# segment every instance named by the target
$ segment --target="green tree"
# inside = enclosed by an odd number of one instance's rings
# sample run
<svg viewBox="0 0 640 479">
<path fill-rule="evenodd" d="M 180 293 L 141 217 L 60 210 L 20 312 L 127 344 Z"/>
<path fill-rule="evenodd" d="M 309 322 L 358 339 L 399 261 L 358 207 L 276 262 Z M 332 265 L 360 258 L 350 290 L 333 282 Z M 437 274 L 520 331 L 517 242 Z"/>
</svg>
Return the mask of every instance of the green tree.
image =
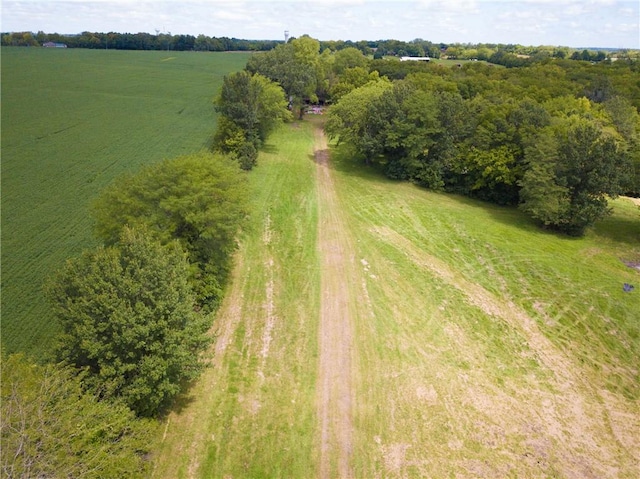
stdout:
<svg viewBox="0 0 640 479">
<path fill-rule="evenodd" d="M 162 245 L 145 232 L 124 227 L 118 246 L 102 247 L 71 260 L 53 277 L 47 287 L 47 294 L 63 331 L 57 349 L 59 359 L 88 372 L 85 382 L 92 390 L 103 397 L 122 399 L 126 405 L 141 416 L 154 416 L 168 407 L 187 381 L 194 379 L 201 372 L 203 365 L 198 354 L 205 349 L 210 340 L 206 334 L 209 324 L 207 316 L 194 312 L 194 297 L 188 282 L 188 264 L 178 243 Z"/>
<path fill-rule="evenodd" d="M 231 153 L 235 155 L 242 169 L 249 170 L 256 164 L 259 148 L 276 126 L 283 121 L 290 119 L 290 115 L 282 88 L 265 77 L 259 74 L 253 75 L 246 71 L 240 71 L 225 77 L 220 93 L 215 101 L 215 109 L 221 114 L 214 138 L 214 147 L 226 153 Z"/>
<path fill-rule="evenodd" d="M 97 479 L 141 478 L 149 476 L 148 464 L 144 456 L 150 449 L 155 427 L 151 421 L 137 418 L 125 405 L 102 401 L 98 401 L 94 395 L 83 392 L 80 377 L 70 368 L 51 364 L 43 366 L 34 364 L 21 355 L 13 355 L 2 359 L 1 384 L 0 434 L 2 445 L 0 449 L 2 476 L 9 478 L 50 478 L 57 477 Z"/>
<path fill-rule="evenodd" d="M 365 57 L 361 51 L 353 47 L 349 47 L 338 51 L 334 55 L 333 71 L 338 75 L 341 75 L 345 70 L 358 67 L 368 69 L 370 61 L 367 57 Z"/>
<path fill-rule="evenodd" d="M 521 209 L 546 226 L 571 235 L 580 236 L 596 221 L 610 213 L 607 202 L 608 197 L 615 197 L 621 193 L 627 183 L 630 170 L 628 157 L 613 136 L 609 134 L 593 121 L 586 119 L 569 118 L 553 129 L 547 128 L 540 135 L 538 144 L 532 145 L 527 151 L 527 161 L 530 166 L 522 181 L 522 189 L 520 193 Z"/>
<path fill-rule="evenodd" d="M 246 68 L 250 73 L 258 73 L 281 85 L 289 99 L 292 110 L 297 111 L 300 119 L 304 116 L 304 106 L 306 101 L 316 102 L 318 98 L 316 91 L 319 84 L 317 74 L 323 70 L 318 68 L 319 58 L 319 42 L 306 35 L 277 46 L 271 51 L 252 56 L 248 62 Z"/>
<path fill-rule="evenodd" d="M 377 71 L 369 73 L 368 70 L 362 67 L 345 68 L 337 81 L 331 89 L 331 98 L 333 101 L 337 101 L 346 94 L 357 88 L 366 84 L 371 81 L 376 81 L 379 79 L 379 75 Z"/>
<path fill-rule="evenodd" d="M 409 81 L 399 81 L 394 83 L 393 89 L 386 91 L 378 102 L 372 106 L 372 117 L 387 120 L 378 122 L 381 128 L 379 133 L 384 139 L 385 172 L 389 177 L 397 179 L 408 179 L 432 188 L 442 187 L 442 178 L 440 165 L 431 161 L 430 150 L 434 145 L 436 136 L 440 131 L 440 124 L 438 120 L 438 108 L 436 96 L 431 92 L 418 89 Z"/>
<path fill-rule="evenodd" d="M 339 102 L 330 108 L 327 121 L 325 125 L 325 130 L 330 137 L 351 145 L 354 149 L 357 155 L 363 157 L 366 163 L 370 162 L 376 157 L 382 153 L 383 140 L 377 133 L 377 129 L 374 125 L 372 114 L 372 107 L 381 97 L 385 91 L 392 88 L 392 83 L 385 79 L 381 79 L 369 83 L 352 91 L 341 98 Z"/>
<path fill-rule="evenodd" d="M 210 309 L 217 307 L 230 267 L 231 256 L 236 246 L 235 236 L 247 210 L 246 178 L 233 159 L 220 154 L 203 152 L 161 162 L 142 169 L 135 175 L 123 175 L 101 192 L 92 205 L 92 213 L 96 221 L 95 232 L 107 245 L 118 244 L 124 226 L 144 226 L 165 245 L 177 239 L 189 257 L 191 283 L 200 304 Z"/>
<path fill-rule="evenodd" d="M 259 74 L 252 75 L 246 71 L 241 71 L 225 76 L 219 96 L 216 100 L 215 105 L 216 110 L 234 123 L 244 131 L 246 136 L 249 141 L 256 139 L 263 142 L 277 125 L 290 117 L 287 107 L 287 103 L 282 88 L 265 77 Z"/>
<path fill-rule="evenodd" d="M 556 171 L 558 160 L 558 149 L 557 140 L 551 129 L 544 129 L 545 134 L 541 134 L 536 138 L 535 143 L 528 147 L 525 153 L 529 166 L 521 182 L 521 189 L 519 194 L 521 203 L 520 208 L 545 227 L 550 227 L 557 224 L 563 218 L 567 218 L 569 213 L 570 201 L 569 187 L 559 185 L 556 176 Z"/>
</svg>

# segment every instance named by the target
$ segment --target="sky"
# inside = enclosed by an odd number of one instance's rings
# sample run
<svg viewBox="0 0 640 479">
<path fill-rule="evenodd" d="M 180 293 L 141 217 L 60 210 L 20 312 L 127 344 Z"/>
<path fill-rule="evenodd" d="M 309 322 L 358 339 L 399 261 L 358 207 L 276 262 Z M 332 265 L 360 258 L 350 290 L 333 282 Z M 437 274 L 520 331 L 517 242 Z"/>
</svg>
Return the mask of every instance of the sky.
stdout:
<svg viewBox="0 0 640 479">
<path fill-rule="evenodd" d="M 305 34 L 320 40 L 372 40 L 393 39 L 407 41 L 419 38 L 437 43 L 494 43 L 580 47 L 640 48 L 640 0 L 375 0 L 249 0 L 173 0 L 1 0 L 0 30 L 4 32 L 23 31 L 70 34 L 83 32 L 163 33 L 234 37 L 239 39 L 283 40 L 285 29 L 295 38 Z"/>
</svg>

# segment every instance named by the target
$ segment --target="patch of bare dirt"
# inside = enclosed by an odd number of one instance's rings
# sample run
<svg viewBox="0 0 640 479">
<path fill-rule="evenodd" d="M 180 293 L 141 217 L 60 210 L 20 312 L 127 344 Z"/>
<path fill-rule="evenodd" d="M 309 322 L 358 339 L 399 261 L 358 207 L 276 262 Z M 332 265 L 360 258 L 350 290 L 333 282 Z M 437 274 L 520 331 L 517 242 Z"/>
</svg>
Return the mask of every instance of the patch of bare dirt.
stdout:
<svg viewBox="0 0 640 479">
<path fill-rule="evenodd" d="M 633 203 L 637 206 L 640 207 L 640 198 L 628 197 L 624 197 Z"/>
<path fill-rule="evenodd" d="M 623 261 L 625 265 L 631 268 L 635 269 L 640 272 L 640 261 L 625 261 L 627 260 Z"/>
<path fill-rule="evenodd" d="M 351 462 L 353 443 L 351 356 L 353 337 L 353 322 L 349 308 L 348 272 L 351 267 L 351 247 L 344 220 L 341 215 L 329 165 L 329 152 L 324 132 L 317 127 L 315 155 L 319 204 L 319 236 L 318 241 L 321 263 L 321 300 L 319 334 L 319 367 L 317 383 L 318 398 L 317 402 L 320 433 L 320 455 L 319 478 L 339 477 L 344 478 L 353 477 Z"/>
</svg>

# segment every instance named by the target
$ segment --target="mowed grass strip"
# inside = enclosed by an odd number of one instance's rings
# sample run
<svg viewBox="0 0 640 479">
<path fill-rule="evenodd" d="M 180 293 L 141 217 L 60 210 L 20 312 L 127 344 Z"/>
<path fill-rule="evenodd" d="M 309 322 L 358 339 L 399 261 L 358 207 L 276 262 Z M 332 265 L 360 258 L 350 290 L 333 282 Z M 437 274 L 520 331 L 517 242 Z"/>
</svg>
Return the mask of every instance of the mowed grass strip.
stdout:
<svg viewBox="0 0 640 479">
<path fill-rule="evenodd" d="M 169 417 L 165 433 L 154 459 L 154 478 L 266 477 L 301 478 L 314 477 L 316 469 L 316 444 L 315 387 L 317 372 L 317 347 L 319 296 L 319 264 L 317 248 L 317 209 L 312 124 L 303 122 L 284 125 L 267 143 L 250 177 L 253 212 L 241 239 L 232 281 L 223 305 L 216 317 L 212 333 L 216 335 L 216 343 L 212 350 L 211 366 L 193 388 L 183 409 Z"/>
<path fill-rule="evenodd" d="M 352 359 L 353 450 L 349 467 L 355 477 L 636 477 L 638 472 L 637 431 L 640 427 L 636 355 L 638 346 L 636 314 L 640 298 L 622 290 L 623 282 L 637 282 L 637 273 L 620 260 L 637 256 L 638 210 L 626 199 L 614 201 L 615 215 L 579 240 L 540 231 L 515 209 L 498 207 L 386 180 L 370 169 L 354 164 L 345 149 L 332 148 L 332 174 L 351 249 L 345 259 L 359 268 L 345 285 L 355 326 Z M 317 477 L 320 441 L 316 404 L 320 265 L 317 255 L 317 192 L 314 188 L 315 166 L 311 160 L 313 120 L 287 126 L 274 136 L 251 175 L 255 212 L 238 251 L 234 280 L 214 327 L 217 340 L 211 366 L 193 390 L 183 409 L 169 418 L 155 458 L 155 477 Z"/>
<path fill-rule="evenodd" d="M 638 283 L 638 272 L 626 266 L 620 259 L 639 257 L 640 216 L 628 199 L 614 201 L 614 216 L 580 239 L 567 238 L 539 230 L 515 209 L 503 208 L 454 196 L 429 192 L 409 184 L 388 181 L 369 169 L 353 164 L 346 149 L 334 148 L 332 161 L 340 203 L 346 211 L 362 271 L 361 313 L 356 327 L 358 370 L 356 381 L 354 468 L 356 477 L 634 477 L 638 473 L 637 431 L 640 426 L 638 366 L 640 296 L 623 292 L 623 282 Z"/>
<path fill-rule="evenodd" d="M 90 200 L 117 176 L 125 172 L 134 172 L 143 165 L 197 151 L 208 146 L 216 125 L 216 117 L 212 103 L 226 73 L 243 69 L 249 53 L 217 53 L 114 51 L 72 49 L 2 48 L 2 345 L 5 352 L 25 351 L 36 356 L 45 354 L 57 329 L 42 294 L 42 282 L 68 258 L 93 245 L 88 207 Z"/>
</svg>

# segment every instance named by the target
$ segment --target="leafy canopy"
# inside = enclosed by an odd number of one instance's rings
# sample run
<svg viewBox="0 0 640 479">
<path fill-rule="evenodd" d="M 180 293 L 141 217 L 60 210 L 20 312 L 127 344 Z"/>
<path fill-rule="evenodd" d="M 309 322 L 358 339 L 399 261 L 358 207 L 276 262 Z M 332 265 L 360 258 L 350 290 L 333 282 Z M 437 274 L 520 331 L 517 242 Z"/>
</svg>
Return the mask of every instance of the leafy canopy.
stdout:
<svg viewBox="0 0 640 479">
<path fill-rule="evenodd" d="M 221 151 L 235 154 L 242 168 L 248 170 L 254 166 L 257 158 L 257 151 L 268 136 L 282 121 L 289 120 L 291 115 L 288 109 L 284 93 L 281 87 L 267 78 L 259 74 L 253 75 L 246 71 L 241 71 L 225 76 L 219 96 L 215 99 L 215 110 L 221 114 L 214 140 L 215 147 Z"/>
<path fill-rule="evenodd" d="M 223 155 L 201 152 L 162 162 L 142 169 L 137 174 L 119 177 L 97 197 L 92 206 L 96 235 L 108 245 L 113 245 L 119 242 L 123 228 L 128 225 L 133 227 L 142 226 L 163 244 L 177 240 L 186 252 L 190 266 L 190 281 L 200 304 L 209 308 L 215 308 L 220 299 L 230 266 L 231 255 L 236 246 L 235 237 L 241 222 L 247 211 L 247 199 L 246 178 L 232 159 Z"/>
<path fill-rule="evenodd" d="M 84 393 L 81 386 L 81 378 L 69 368 L 51 364 L 43 366 L 34 364 L 21 355 L 13 355 L 7 358 L 2 357 L 1 404 L 0 431 L 2 443 L 0 450 L 3 477 L 43 478 L 48 477 L 69 477 L 93 479 L 116 478 L 139 478 L 148 477 L 148 468 L 143 455 L 150 449 L 155 427 L 149 420 L 137 419 L 125 405 L 96 400 L 94 395 Z"/>
<path fill-rule="evenodd" d="M 210 342 L 206 334 L 208 327 L 207 316 L 193 312 L 194 299 L 188 281 L 188 265 L 177 242 L 162 245 L 145 231 L 124 227 L 117 245 L 98 248 L 68 262 L 47 285 L 47 293 L 54 312 L 61 324 L 62 333 L 57 350 L 58 358 L 89 373 L 84 383 L 103 397 L 122 399 L 126 405 L 141 416 L 153 416 L 165 409 L 180 391 L 186 381 L 194 379 L 203 367 L 198 355 Z"/>
<path fill-rule="evenodd" d="M 527 151 L 530 168 L 525 174 L 522 181 L 521 200 L 521 209 L 546 226 L 574 235 L 582 235 L 587 227 L 608 214 L 607 197 L 615 197 L 622 193 L 630 167 L 628 159 L 613 137 L 591 120 L 570 118 L 553 128 L 545 129 L 541 135 L 539 144 L 531 146 Z"/>
</svg>

